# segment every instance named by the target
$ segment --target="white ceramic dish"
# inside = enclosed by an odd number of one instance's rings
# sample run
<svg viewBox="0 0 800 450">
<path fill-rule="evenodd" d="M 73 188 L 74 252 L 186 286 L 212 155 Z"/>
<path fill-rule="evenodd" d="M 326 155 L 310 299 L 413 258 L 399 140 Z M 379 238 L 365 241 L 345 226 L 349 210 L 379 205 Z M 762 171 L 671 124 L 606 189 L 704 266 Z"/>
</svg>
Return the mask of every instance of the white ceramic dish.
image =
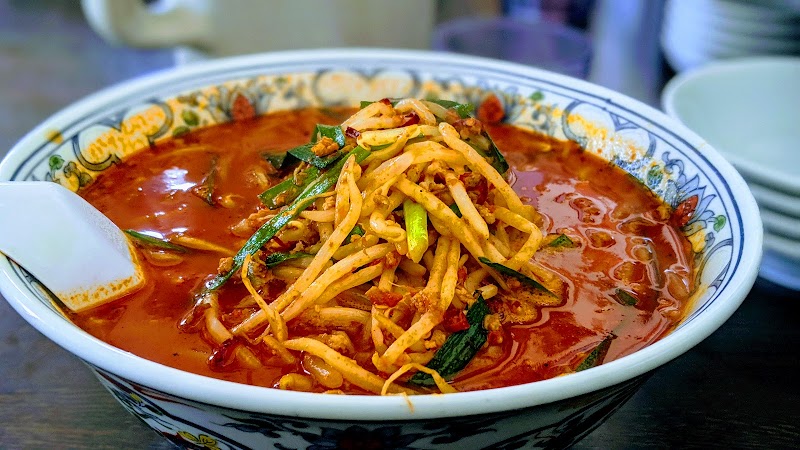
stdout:
<svg viewBox="0 0 800 450">
<path fill-rule="evenodd" d="M 784 242 L 780 237 L 775 237 L 765 234 L 764 237 L 764 258 L 762 261 L 759 276 L 781 286 L 800 291 L 800 250 L 796 244 Z M 775 250 L 778 249 L 786 249 L 798 256 L 795 257 L 787 256 L 785 253 Z"/>
<path fill-rule="evenodd" d="M 796 241 L 800 244 L 800 220 L 762 207 L 760 210 L 765 229 L 765 231 L 772 235 L 781 236 L 788 239 Z"/>
<path fill-rule="evenodd" d="M 756 55 L 775 54 L 800 55 L 800 17 L 794 5 L 771 1 L 764 5 L 752 2 L 740 2 L 725 0 L 669 0 L 665 7 L 661 38 L 661 44 L 667 60 L 674 69 L 679 72 L 694 68 L 716 60 Z"/>
<path fill-rule="evenodd" d="M 771 21 L 778 22 L 796 20 L 800 15 L 796 2 L 771 0 L 767 1 L 749 0 L 740 1 L 736 0 L 670 0 L 680 2 L 685 5 L 694 7 L 699 12 L 709 15 L 714 15 L 753 22 L 762 21 Z"/>
<path fill-rule="evenodd" d="M 764 238 L 764 254 L 759 275 L 764 278 L 775 283 L 788 288 L 800 291 L 800 242 L 799 242 L 769 233 L 765 233 Z"/>
<path fill-rule="evenodd" d="M 774 57 L 746 58 L 711 63 L 699 68 L 680 73 L 668 82 L 662 93 L 662 104 L 665 111 L 705 138 L 709 144 L 723 153 L 745 177 L 763 185 L 794 194 L 800 194 L 800 153 L 795 150 L 800 140 L 800 129 L 797 118 L 797 106 L 800 102 L 800 57 Z"/>
<path fill-rule="evenodd" d="M 789 216 L 800 221 L 800 196 L 787 194 L 763 185 L 748 180 L 748 184 L 754 196 L 761 207 L 761 211 L 769 210 Z"/>
<path fill-rule="evenodd" d="M 182 67 L 115 86 L 91 96 L 49 118 L 17 144 L 0 164 L 0 180 L 50 179 L 74 189 L 133 150 L 154 140 L 207 123 L 227 122 L 236 116 L 232 105 L 246 103 L 256 112 L 309 105 L 358 104 L 358 100 L 414 95 L 476 101 L 488 91 L 498 94 L 506 104 L 510 122 L 562 138 L 570 138 L 629 172 L 672 206 L 697 200 L 694 212 L 684 231 L 696 250 L 697 286 L 693 309 L 673 333 L 636 353 L 582 372 L 535 383 L 484 391 L 416 397 L 338 396 L 274 390 L 202 377 L 148 361 L 96 340 L 61 316 L 36 281 L 6 258 L 0 258 L 0 291 L 18 313 L 50 339 L 87 362 L 122 405 L 179 447 L 201 443 L 218 448 L 264 448 L 270 446 L 332 448 L 341 440 L 369 438 L 387 448 L 458 448 L 542 446 L 567 447 L 585 435 L 633 394 L 647 373 L 690 349 L 717 329 L 737 309 L 755 282 L 762 251 L 762 229 L 758 208 L 743 179 L 723 157 L 689 129 L 656 110 L 624 96 L 589 83 L 524 66 L 478 58 L 422 52 L 359 49 L 276 53 L 221 60 Z"/>
</svg>

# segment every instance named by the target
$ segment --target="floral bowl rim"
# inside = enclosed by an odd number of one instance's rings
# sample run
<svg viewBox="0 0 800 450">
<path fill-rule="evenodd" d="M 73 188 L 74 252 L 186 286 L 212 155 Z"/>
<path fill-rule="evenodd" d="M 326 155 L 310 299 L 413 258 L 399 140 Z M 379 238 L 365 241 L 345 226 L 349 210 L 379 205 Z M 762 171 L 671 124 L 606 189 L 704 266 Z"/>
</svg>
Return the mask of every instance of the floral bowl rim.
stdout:
<svg viewBox="0 0 800 450">
<path fill-rule="evenodd" d="M 715 287 L 714 298 L 664 338 L 632 354 L 584 371 L 543 381 L 508 387 L 443 395 L 401 396 L 344 396 L 285 391 L 230 382 L 185 372 L 144 359 L 105 343 L 83 331 L 31 294 L 19 272 L 14 270 L 10 261 L 0 255 L 0 292 L 21 316 L 49 339 L 92 365 L 144 386 L 187 399 L 236 410 L 287 416 L 348 421 L 377 421 L 413 420 L 474 415 L 521 409 L 571 398 L 630 380 L 662 365 L 682 354 L 711 334 L 729 318 L 745 298 L 755 281 L 761 259 L 763 232 L 757 206 L 744 180 L 726 160 L 691 130 L 657 110 L 619 93 L 587 82 L 527 66 L 477 57 L 426 51 L 386 49 L 326 49 L 277 52 L 235 57 L 176 67 L 111 86 L 74 103 L 49 118 L 21 139 L 0 163 L 0 179 L 9 180 L 21 163 L 44 139 L 50 129 L 89 111 L 113 109 L 116 102 L 133 94 L 141 96 L 155 89 L 196 79 L 208 84 L 212 78 L 209 74 L 224 72 L 236 77 L 243 69 L 257 67 L 265 69 L 283 65 L 299 65 L 309 69 L 320 68 L 332 61 L 346 61 L 349 69 L 378 64 L 436 67 L 455 66 L 465 71 L 495 71 L 515 80 L 531 80 L 591 96 L 609 107 L 619 108 L 647 124 L 669 134 L 692 150 L 691 157 L 702 159 L 716 172 L 733 202 L 740 235 L 735 254 L 737 261 L 724 285 Z"/>
</svg>

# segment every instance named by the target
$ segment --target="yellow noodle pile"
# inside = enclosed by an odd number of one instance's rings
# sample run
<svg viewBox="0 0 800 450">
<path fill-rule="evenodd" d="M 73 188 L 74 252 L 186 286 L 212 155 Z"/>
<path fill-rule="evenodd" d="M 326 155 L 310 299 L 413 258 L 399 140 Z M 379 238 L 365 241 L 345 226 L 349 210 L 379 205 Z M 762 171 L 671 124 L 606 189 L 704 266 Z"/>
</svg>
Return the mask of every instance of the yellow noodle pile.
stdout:
<svg viewBox="0 0 800 450">
<path fill-rule="evenodd" d="M 351 155 L 332 190 L 316 198 L 314 205 L 285 226 L 278 236 L 282 242 L 295 244 L 294 250 L 314 255 L 287 261 L 268 270 L 262 261 L 268 249 L 246 259 L 240 275 L 258 310 L 229 330 L 222 324 L 213 294 L 207 294 L 206 328 L 218 344 L 236 335 L 255 345 L 264 345 L 285 363 L 301 361 L 304 371 L 284 375 L 277 385 L 283 389 L 310 390 L 316 385 L 336 393 L 345 381 L 375 394 L 408 394 L 416 391 L 395 382 L 408 372 L 430 372 L 441 393 L 455 391 L 437 372 L 425 367 L 448 334 L 441 325 L 447 308 L 466 309 L 474 300 L 472 293 L 478 290 L 488 299 L 507 287 L 499 274 L 478 261 L 482 257 L 536 277 L 547 285 L 549 274 L 530 261 L 542 242 L 542 233 L 535 223 L 536 212 L 523 202 L 500 173 L 475 149 L 488 150 L 488 140 L 474 129 L 481 127 L 475 119 L 462 119 L 438 104 L 415 99 L 402 99 L 393 106 L 387 102 L 374 102 L 357 112 L 340 126 L 358 131 L 356 139 L 348 138 L 350 147 L 358 145 L 372 152 L 359 164 Z M 409 240 L 402 216 L 404 201 L 424 207 L 429 225 L 428 239 L 410 251 Z M 283 279 L 288 287 L 275 298 L 268 298 L 251 279 Z M 488 183 L 486 201 L 477 204 L 464 177 Z M 373 349 L 371 358 L 356 358 L 353 330 L 364 330 L 360 339 Z M 242 345 L 235 356 L 246 365 L 259 364 L 256 356 Z M 296 322 L 324 331 L 302 336 L 292 329 Z M 412 112 L 419 117 L 418 123 L 402 127 Z M 364 231 L 363 236 L 350 235 L 357 226 Z M 450 207 L 457 204 L 461 218 Z"/>
</svg>

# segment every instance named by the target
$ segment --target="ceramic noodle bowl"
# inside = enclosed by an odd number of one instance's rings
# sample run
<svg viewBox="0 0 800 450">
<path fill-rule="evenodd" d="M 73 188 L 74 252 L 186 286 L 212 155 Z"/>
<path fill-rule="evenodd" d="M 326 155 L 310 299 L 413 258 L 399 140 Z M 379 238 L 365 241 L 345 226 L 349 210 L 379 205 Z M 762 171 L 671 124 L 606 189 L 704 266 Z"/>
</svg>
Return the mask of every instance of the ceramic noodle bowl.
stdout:
<svg viewBox="0 0 800 450">
<path fill-rule="evenodd" d="M 182 67 L 115 86 L 91 96 L 48 119 L 13 148 L 0 166 L 1 180 L 51 180 L 76 191 L 118 161 L 153 142 L 203 127 L 279 110 L 311 106 L 358 105 L 361 100 L 389 97 L 436 97 L 477 104 L 488 93 L 494 93 L 504 105 L 507 122 L 562 139 L 570 139 L 629 173 L 672 207 L 689 207 L 689 220 L 681 229 L 691 244 L 697 273 L 692 307 L 680 325 L 667 336 L 634 353 L 587 370 L 539 382 L 488 390 L 439 395 L 401 396 L 328 395 L 271 389 L 212 379 L 161 365 L 115 348 L 87 334 L 61 315 L 42 285 L 9 259 L 0 258 L 0 290 L 13 307 L 38 330 L 88 363 L 103 384 L 125 408 L 178 446 L 201 448 L 518 448 L 528 446 L 566 447 L 581 439 L 630 398 L 653 370 L 688 350 L 713 332 L 734 312 L 754 284 L 761 256 L 762 234 L 758 209 L 742 178 L 720 155 L 689 130 L 655 110 L 619 94 L 582 81 L 523 66 L 478 58 L 411 51 L 367 50 L 326 50 L 278 53 L 235 58 Z"/>
</svg>

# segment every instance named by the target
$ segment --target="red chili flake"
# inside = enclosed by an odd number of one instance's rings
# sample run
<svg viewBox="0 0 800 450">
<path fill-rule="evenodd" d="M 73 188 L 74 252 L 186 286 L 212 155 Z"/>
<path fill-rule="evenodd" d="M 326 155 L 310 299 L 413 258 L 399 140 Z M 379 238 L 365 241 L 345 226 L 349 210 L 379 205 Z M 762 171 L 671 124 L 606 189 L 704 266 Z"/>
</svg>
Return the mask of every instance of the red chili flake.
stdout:
<svg viewBox="0 0 800 450">
<path fill-rule="evenodd" d="M 388 98 L 381 98 L 383 99 L 379 100 L 380 102 L 391 106 L 391 100 Z"/>
<path fill-rule="evenodd" d="M 463 310 L 452 308 L 448 308 L 445 313 L 443 321 L 443 326 L 445 330 L 452 333 L 469 329 L 470 325 Z"/>
<path fill-rule="evenodd" d="M 250 102 L 248 98 L 241 94 L 237 94 L 232 105 L 231 110 L 231 114 L 232 118 L 236 121 L 252 118 L 256 116 L 256 110 Z"/>
<path fill-rule="evenodd" d="M 346 136 L 351 138 L 356 139 L 360 136 L 361 133 L 357 130 L 353 128 L 348 126 L 347 128 L 346 126 L 345 134 Z"/>
<path fill-rule="evenodd" d="M 490 93 L 479 106 L 477 110 L 477 116 L 480 121 L 487 124 L 495 124 L 501 122 L 505 116 L 503 105 L 496 95 Z"/>
<path fill-rule="evenodd" d="M 401 126 L 403 127 L 412 125 L 416 124 L 420 122 L 420 117 L 415 113 L 417 112 L 412 111 L 412 112 L 403 116 L 405 120 Z"/>
<path fill-rule="evenodd" d="M 387 306 L 392 307 L 396 306 L 403 297 L 401 294 L 392 292 L 386 292 L 378 289 L 374 289 L 367 293 L 369 300 L 374 304 L 379 305 L 383 305 Z"/>
<path fill-rule="evenodd" d="M 672 215 L 672 220 L 678 227 L 682 227 L 688 224 L 694 214 L 699 201 L 698 196 L 692 196 L 681 203 L 676 207 Z"/>
<path fill-rule="evenodd" d="M 467 272 L 466 268 L 462 266 L 458 269 L 457 273 L 457 277 L 458 283 L 463 284 L 465 281 L 467 276 Z"/>
</svg>

